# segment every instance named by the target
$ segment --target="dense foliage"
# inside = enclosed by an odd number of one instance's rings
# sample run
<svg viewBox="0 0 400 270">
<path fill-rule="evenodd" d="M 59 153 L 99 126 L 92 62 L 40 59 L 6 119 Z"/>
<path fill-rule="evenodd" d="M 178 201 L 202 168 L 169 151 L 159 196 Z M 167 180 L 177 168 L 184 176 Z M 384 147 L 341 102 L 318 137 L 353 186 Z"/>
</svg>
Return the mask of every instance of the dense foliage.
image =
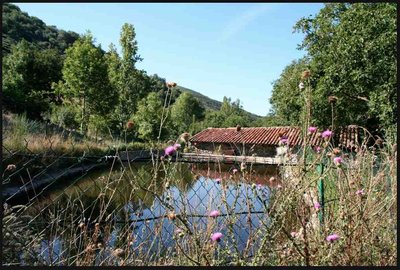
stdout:
<svg viewBox="0 0 400 270">
<path fill-rule="evenodd" d="M 379 129 L 394 130 L 396 122 L 397 98 L 396 86 L 397 62 L 396 3 L 355 3 L 351 4 L 337 3 L 331 3 L 326 5 L 316 16 L 300 19 L 295 26 L 295 30 L 304 33 L 305 37 L 300 47 L 308 52 L 308 58 L 295 61 L 286 67 L 278 80 L 274 83 L 271 101 L 273 108 L 272 114 L 290 124 L 295 124 L 299 121 L 304 101 L 300 96 L 301 90 L 297 87 L 301 81 L 301 71 L 307 68 L 311 70 L 311 74 L 313 119 L 317 125 L 326 126 L 331 125 L 331 106 L 328 102 L 328 96 L 332 95 L 338 98 L 334 110 L 335 125 L 359 124 L 367 127 L 372 130 Z"/>
<path fill-rule="evenodd" d="M 138 53 L 139 50 L 134 26 L 126 23 L 122 26 L 119 41 L 122 50 L 120 56 L 114 44 L 110 44 L 108 51 L 104 51 L 100 46 L 96 46 L 94 37 L 89 32 L 80 36 L 73 32 L 66 32 L 47 25 L 42 21 L 23 12 L 17 7 L 11 4 L 4 4 L 3 36 L 5 55 L 3 65 L 3 85 L 5 108 L 13 112 L 22 113 L 26 112 L 28 117 L 47 120 L 63 127 L 80 130 L 83 134 L 108 136 L 149 141 L 157 139 L 160 127 L 161 111 L 167 117 L 164 121 L 160 139 L 165 140 L 172 139 L 184 132 L 196 133 L 206 126 L 236 126 L 237 124 L 248 125 L 249 121 L 258 118 L 243 110 L 239 100 L 231 104 L 227 99 L 221 103 L 204 96 L 192 90 L 179 86 L 168 89 L 166 80 L 156 74 L 150 76 L 143 70 L 136 69 L 136 63 L 143 60 Z M 126 125 L 129 120 L 134 120 L 134 127 L 127 129 Z"/>
<path fill-rule="evenodd" d="M 281 75 L 273 84 L 273 92 L 270 100 L 272 107 L 271 114 L 262 119 L 243 110 L 239 100 L 232 102 L 230 98 L 225 97 L 222 103 L 215 101 L 180 85 L 167 90 L 166 80 L 156 74 L 150 75 L 136 67 L 136 63 L 143 60 L 140 56 L 134 25 L 126 24 L 122 25 L 119 42 L 122 50 L 120 56 L 114 44 L 110 44 L 108 52 L 95 45 L 95 39 L 88 33 L 81 35 L 47 26 L 39 19 L 28 15 L 12 4 L 4 4 L 3 9 L 3 93 L 5 109 L 19 113 L 26 112 L 29 118 L 44 118 L 63 127 L 79 129 L 86 134 L 96 133 L 121 137 L 125 136 L 127 121 L 135 119 L 134 128 L 129 131 L 130 139 L 151 140 L 158 136 L 145 136 L 160 128 L 160 123 L 146 124 L 146 119 L 138 115 L 144 106 L 161 106 L 161 108 L 146 108 L 147 111 L 158 112 L 164 107 L 167 117 L 164 127 L 170 128 L 168 132 L 161 132 L 161 140 L 173 139 L 183 132 L 195 133 L 208 127 L 299 125 L 304 119 L 306 109 L 305 90 L 298 85 L 304 83 L 311 87 L 312 124 L 323 127 L 359 124 L 372 130 L 395 131 L 397 99 L 396 85 L 397 63 L 396 5 L 384 3 L 359 3 L 351 4 L 333 3 L 325 5 L 316 16 L 300 19 L 294 27 L 295 31 L 303 32 L 305 37 L 300 47 L 309 53 L 303 58 L 294 61 L 283 70 Z M 306 69 L 311 71 L 311 77 L 304 81 L 301 74 Z M 328 96 L 336 96 L 337 102 L 329 104 Z M 150 122 L 160 116 L 154 115 Z"/>
<path fill-rule="evenodd" d="M 2 72 L 3 78 L 2 83 L 3 97 L 5 107 L 19 113 L 27 111 L 30 117 L 40 117 L 40 113 L 47 110 L 51 101 L 56 102 L 56 98 L 52 90 L 51 83 L 61 79 L 62 57 L 55 49 L 40 49 L 24 40 L 12 46 L 10 54 L 6 55 L 3 59 L 3 67 Z"/>
<path fill-rule="evenodd" d="M 38 18 L 33 16 L 29 16 L 26 12 L 22 12 L 18 7 L 12 4 L 4 3 L 3 6 L 2 29 L 3 48 L 2 46 L 3 55 L 4 54 L 10 53 L 12 45 L 15 45 L 22 40 L 25 40 L 31 43 L 34 43 L 37 48 L 44 49 L 48 49 L 52 48 L 57 50 L 62 53 L 80 37 L 76 32 L 60 30 L 53 26 L 47 26 L 43 21 Z"/>
</svg>

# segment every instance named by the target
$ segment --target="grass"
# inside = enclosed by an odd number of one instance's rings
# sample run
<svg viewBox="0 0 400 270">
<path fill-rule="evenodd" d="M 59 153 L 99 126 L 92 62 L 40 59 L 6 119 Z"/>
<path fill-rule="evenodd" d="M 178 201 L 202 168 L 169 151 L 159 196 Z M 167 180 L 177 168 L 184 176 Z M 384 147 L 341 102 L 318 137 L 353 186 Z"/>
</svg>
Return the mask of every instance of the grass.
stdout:
<svg viewBox="0 0 400 270">
<path fill-rule="evenodd" d="M 62 191 L 55 197 L 36 206 L 37 211 L 27 210 L 19 212 L 10 212 L 3 220 L 3 235 L 8 232 L 3 247 L 6 252 L 10 252 L 12 235 L 21 232 L 14 224 L 24 224 L 23 218 L 32 214 L 29 234 L 20 238 L 30 249 L 23 249 L 31 263 L 57 265 L 214 265 L 258 265 L 267 266 L 300 265 L 322 266 L 329 265 L 395 265 L 397 260 L 397 217 L 396 153 L 390 145 L 358 152 L 348 156 L 342 152 L 338 154 L 345 160 L 339 167 L 332 162 L 333 147 L 327 144 L 321 153 L 309 153 L 307 166 L 280 166 L 279 180 L 282 187 L 269 183 L 270 195 L 269 202 L 263 205 L 261 209 L 267 220 L 260 219 L 256 225 L 247 223 L 236 214 L 238 206 L 244 211 L 251 210 L 259 195 L 254 183 L 255 176 L 251 168 L 243 170 L 236 174 L 224 172 L 218 164 L 208 167 L 208 172 L 203 169 L 204 177 L 221 175 L 222 183 L 210 188 L 210 201 L 204 202 L 205 208 L 193 208 L 193 191 L 189 193 L 199 174 L 191 165 L 171 162 L 167 159 L 147 167 L 124 164 L 117 172 L 95 177 L 89 181 Z M 40 239 L 64 239 L 63 255 L 52 263 L 39 258 L 40 251 L 34 252 L 34 247 Z M 143 223 L 133 220 L 132 214 L 150 210 L 156 211 L 155 205 L 163 206 L 162 218 Z M 215 210 L 213 200 L 221 200 L 220 211 L 225 214 L 216 219 L 208 218 L 206 224 L 193 222 L 191 216 Z M 182 233 L 174 234 L 172 245 L 168 250 L 158 241 L 167 237 L 162 227 L 167 223 L 174 228 L 180 228 Z M 314 208 L 315 201 L 320 201 L 317 183 L 322 177 L 325 188 L 325 203 L 323 209 Z M 243 243 L 235 236 L 238 226 L 251 232 L 249 238 Z M 221 242 L 211 242 L 210 234 L 221 230 L 225 233 Z M 317 172 L 316 165 L 322 162 L 326 165 L 322 176 Z M 85 222 L 81 229 L 82 216 L 90 217 L 97 225 Z M 176 186 L 182 191 L 176 199 L 170 200 Z M 340 239 L 330 242 L 325 239 L 331 234 L 337 234 Z M 17 263 L 18 257 L 9 256 L 6 263 Z M 322 225 L 318 216 L 323 210 L 324 216 Z M 179 202 L 180 211 L 170 209 Z M 48 248 L 58 248 L 53 241 Z M 149 224 L 141 226 L 139 231 L 133 228 L 141 224 Z M 133 213 L 127 210 L 127 205 L 131 205 Z M 362 195 L 357 194 L 357 190 L 364 190 Z M 244 244 L 245 249 L 239 249 L 239 244 Z M 242 190 L 243 185 L 248 185 L 248 189 Z M 45 231 L 46 237 L 39 233 Z M 102 236 L 99 241 L 99 230 Z"/>
<path fill-rule="evenodd" d="M 45 123 L 40 122 L 27 119 L 25 115 L 3 114 L 3 145 L 6 150 L 3 154 L 7 155 L 16 152 L 30 154 L 46 154 L 76 156 L 89 155 L 104 155 L 112 153 L 116 151 L 131 150 L 141 150 L 150 148 L 150 143 L 134 142 L 126 143 L 116 140 L 105 140 L 100 142 L 93 139 L 78 137 L 67 131 L 53 131 L 45 132 L 47 128 Z M 164 147 L 163 143 L 160 147 Z"/>
</svg>

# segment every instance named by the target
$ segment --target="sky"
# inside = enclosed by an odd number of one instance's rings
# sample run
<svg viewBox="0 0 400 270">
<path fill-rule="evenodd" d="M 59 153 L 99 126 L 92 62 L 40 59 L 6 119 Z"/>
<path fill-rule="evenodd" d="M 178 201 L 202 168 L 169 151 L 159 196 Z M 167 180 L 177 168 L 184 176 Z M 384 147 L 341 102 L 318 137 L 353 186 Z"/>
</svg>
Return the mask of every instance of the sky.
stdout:
<svg viewBox="0 0 400 270">
<path fill-rule="evenodd" d="M 122 24 L 127 23 L 134 25 L 140 55 L 144 60 L 137 64 L 137 68 L 146 70 L 148 75 L 155 74 L 184 87 L 192 89 L 221 102 L 224 96 L 230 97 L 233 101 L 239 98 L 244 109 L 260 116 L 267 115 L 271 107 L 269 100 L 271 96 L 272 84 L 291 61 L 302 57 L 307 52 L 296 49 L 305 36 L 301 33 L 293 33 L 293 27 L 300 18 L 316 14 L 323 7 L 323 3 L 146 3 L 17 3 L 21 10 L 44 21 L 48 25 L 54 25 L 58 28 L 84 34 L 87 29 L 91 31 L 96 41 L 106 51 L 112 42 L 120 52 L 119 37 Z"/>
</svg>

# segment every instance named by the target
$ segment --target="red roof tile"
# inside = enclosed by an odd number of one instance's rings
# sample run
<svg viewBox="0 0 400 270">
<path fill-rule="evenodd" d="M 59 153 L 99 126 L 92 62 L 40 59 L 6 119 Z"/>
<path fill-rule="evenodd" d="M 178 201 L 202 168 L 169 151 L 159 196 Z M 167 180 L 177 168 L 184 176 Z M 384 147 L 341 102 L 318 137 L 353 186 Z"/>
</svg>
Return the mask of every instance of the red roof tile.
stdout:
<svg viewBox="0 0 400 270">
<path fill-rule="evenodd" d="M 289 145 L 302 145 L 301 131 L 300 128 L 294 127 L 253 127 L 251 128 L 243 128 L 239 131 L 234 128 L 208 128 L 194 135 L 190 140 L 192 142 L 201 143 L 201 142 L 224 143 L 241 143 L 250 144 L 273 145 L 278 145 L 280 140 L 280 133 L 285 133 L 284 136 L 287 136 Z M 360 139 L 359 133 L 361 129 L 357 126 L 350 126 L 339 129 L 338 134 L 339 142 L 342 146 L 347 147 L 354 146 Z M 314 133 L 309 137 L 311 145 L 321 145 L 323 141 L 322 137 L 318 137 L 317 133 Z"/>
</svg>

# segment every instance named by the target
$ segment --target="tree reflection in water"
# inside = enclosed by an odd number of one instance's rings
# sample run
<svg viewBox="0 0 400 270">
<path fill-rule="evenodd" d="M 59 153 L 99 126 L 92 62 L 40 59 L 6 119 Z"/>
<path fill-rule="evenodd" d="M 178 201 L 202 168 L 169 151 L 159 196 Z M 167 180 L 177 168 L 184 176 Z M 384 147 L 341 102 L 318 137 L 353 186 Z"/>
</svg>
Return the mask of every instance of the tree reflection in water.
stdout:
<svg viewBox="0 0 400 270">
<path fill-rule="evenodd" d="M 74 264 L 79 261 L 84 264 L 87 260 L 99 263 L 109 258 L 113 247 L 127 247 L 138 256 L 145 256 L 148 260 L 153 252 L 158 256 L 170 249 L 170 253 L 175 250 L 173 237 L 176 229 L 186 229 L 178 217 L 185 218 L 194 231 L 209 231 L 211 224 L 227 234 L 226 216 L 234 212 L 244 212 L 234 218 L 233 230 L 239 249 L 243 250 L 250 235 L 251 226 L 257 226 L 264 217 L 261 213 L 270 191 L 264 184 L 268 183 L 269 176 L 278 174 L 275 167 L 249 168 L 241 175 L 232 173 L 233 165 L 220 164 L 164 163 L 156 173 L 153 166 L 142 164 L 126 167 L 122 166 L 112 171 L 91 175 L 71 186 L 58 190 L 54 190 L 44 199 L 33 204 L 27 211 L 35 219 L 31 222 L 37 232 L 45 232 L 42 248 L 42 256 L 48 262 L 57 261 L 64 265 Z M 220 210 L 221 217 L 211 221 L 207 216 L 210 210 Z M 253 182 L 265 186 L 260 190 L 254 190 Z M 215 178 L 221 178 L 223 183 L 217 184 Z M 203 241 L 208 241 L 208 235 L 203 235 Z M 243 214 L 247 212 L 260 212 L 259 214 Z M 233 244 L 226 240 L 226 244 Z"/>
</svg>

